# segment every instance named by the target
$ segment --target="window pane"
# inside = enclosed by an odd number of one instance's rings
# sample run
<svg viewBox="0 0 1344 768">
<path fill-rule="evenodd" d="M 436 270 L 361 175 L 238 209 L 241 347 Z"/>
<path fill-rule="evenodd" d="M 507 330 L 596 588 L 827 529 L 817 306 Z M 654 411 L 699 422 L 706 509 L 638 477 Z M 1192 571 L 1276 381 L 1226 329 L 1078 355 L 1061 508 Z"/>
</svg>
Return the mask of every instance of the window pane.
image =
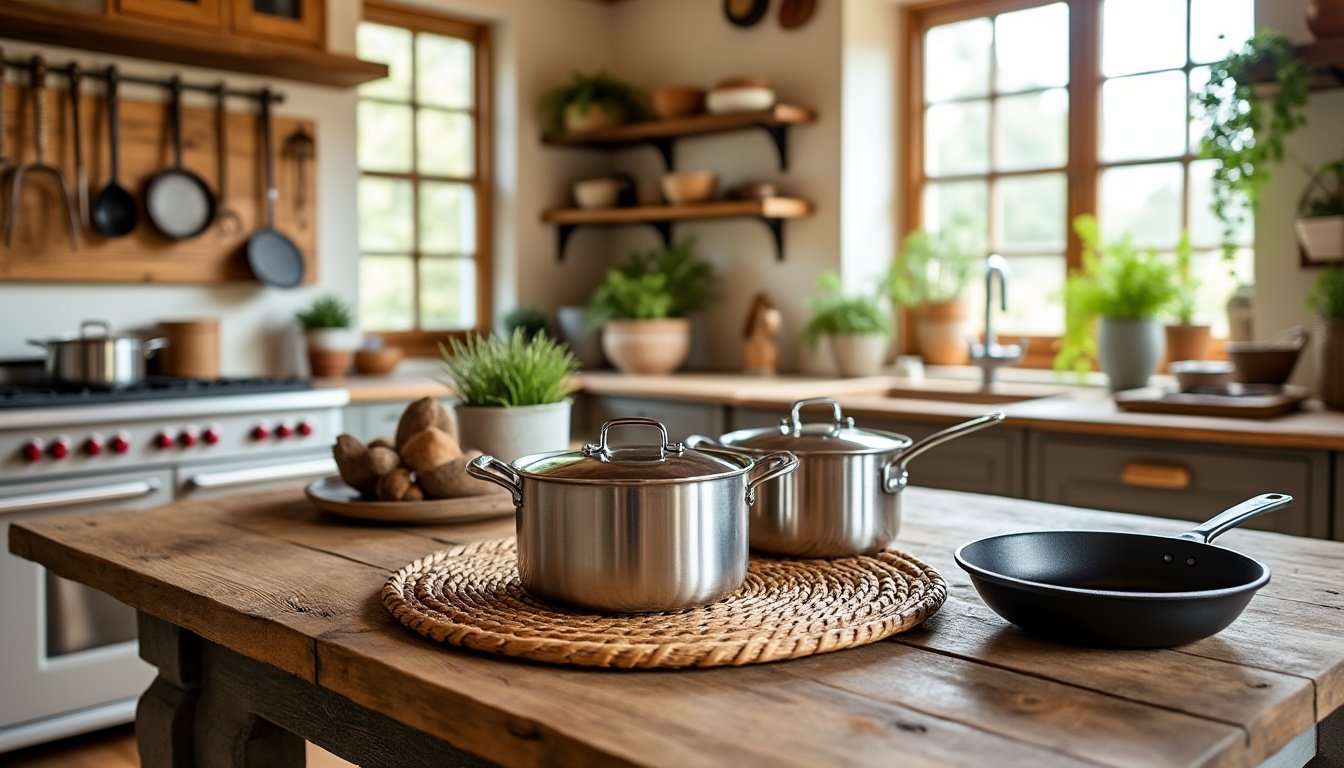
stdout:
<svg viewBox="0 0 1344 768">
<path fill-rule="evenodd" d="M 1014 343 L 1020 335 L 1060 335 L 1064 328 L 1063 288 L 1066 271 L 1065 256 L 1055 255 L 1008 256 L 1010 275 L 1008 282 L 1008 310 L 1002 311 L 995 305 L 996 329 L 1001 343 Z M 967 293 L 972 318 L 984 318 L 984 290 L 972 290 Z M 977 321 L 975 331 L 981 330 Z"/>
<path fill-rule="evenodd" d="M 474 173 L 472 118 L 470 114 L 429 109 L 422 109 L 418 111 L 417 164 L 420 173 L 425 174 L 469 177 Z"/>
<path fill-rule="evenodd" d="M 412 111 L 409 106 L 391 105 L 362 100 L 358 105 L 358 162 L 361 169 L 392 172 L 407 172 L 411 170 L 411 129 Z"/>
<path fill-rule="evenodd" d="M 926 173 L 931 176 L 982 173 L 989 170 L 989 101 L 976 101 L 967 103 L 950 103 L 931 106 L 926 110 Z"/>
<path fill-rule="evenodd" d="M 1180 70 L 1104 81 L 1102 88 L 1102 160 L 1109 161 L 1176 156 L 1184 154 L 1186 145 L 1186 110 L 1187 88 L 1184 74 Z"/>
<path fill-rule="evenodd" d="M 997 17 L 995 38 L 997 90 L 1001 92 L 1067 84 L 1069 65 L 1069 16 L 1067 7 L 1063 2 L 1045 6 L 1003 14 Z"/>
<path fill-rule="evenodd" d="M 411 181 L 365 177 L 359 181 L 359 237 L 361 250 L 377 252 L 396 252 L 409 251 L 413 248 L 412 189 Z"/>
<path fill-rule="evenodd" d="M 360 280 L 360 314 L 362 328 L 369 330 L 408 330 L 413 328 L 412 307 L 414 268 L 413 260 L 408 256 L 366 256 L 361 257 L 359 266 Z"/>
<path fill-rule="evenodd" d="M 1191 163 L 1189 181 L 1191 241 L 1195 247 L 1211 247 L 1221 244 L 1223 237 L 1223 225 L 1214 215 L 1211 210 L 1212 196 L 1211 184 L 1213 171 L 1217 163 L 1213 160 L 1199 160 Z M 1243 217 L 1233 236 L 1233 241 L 1239 243 L 1250 243 L 1253 238 L 1253 218 L 1245 205 L 1239 205 L 1236 209 Z"/>
<path fill-rule="evenodd" d="M 470 108 L 473 104 L 473 55 L 472 44 L 464 40 L 425 33 L 420 33 L 416 39 L 416 84 L 417 98 L 420 103 L 447 107 Z"/>
<path fill-rule="evenodd" d="M 990 54 L 992 42 L 992 24 L 989 18 L 979 18 L 935 27 L 928 31 L 925 41 L 924 86 L 926 101 L 939 101 L 959 97 L 988 95 L 990 88 Z"/>
<path fill-rule="evenodd" d="M 421 251 L 435 253 L 472 255 L 476 250 L 475 237 L 476 217 L 474 191 L 470 185 L 462 184 L 425 182 L 420 187 L 420 223 Z"/>
<path fill-rule="evenodd" d="M 1068 110 L 1068 95 L 1065 89 L 1055 89 L 1039 93 L 1001 97 L 998 103 L 996 147 L 997 151 L 996 164 L 998 170 L 1023 170 L 1043 168 L 1063 167 L 1067 163 L 1068 140 L 1067 116 Z"/>
<path fill-rule="evenodd" d="M 968 246 L 980 251 L 988 250 L 988 185 L 986 181 L 978 180 L 928 184 L 925 188 L 923 206 L 924 228 L 931 233 L 958 231 L 966 232 Z"/>
<path fill-rule="evenodd" d="M 1107 77 L 1162 69 L 1182 67 L 1186 61 L 1186 0 L 1105 0 L 1103 7 L 1102 30 L 1102 74 Z"/>
<path fill-rule="evenodd" d="M 1132 235 L 1134 244 L 1140 247 L 1173 248 L 1179 240 L 1182 211 L 1182 167 L 1179 162 L 1106 169 L 1101 174 L 1099 216 L 1104 240 L 1117 239 L 1127 233 Z"/>
<path fill-rule="evenodd" d="M 1209 125 L 1209 120 L 1201 115 L 1201 109 L 1195 107 L 1192 103 L 1188 128 L 1189 152 L 1195 155 L 1199 155 L 1201 141 Z M 1189 98 L 1193 100 L 1196 94 L 1202 90 L 1208 82 L 1209 76 L 1209 67 L 1193 67 L 1189 76 Z"/>
<path fill-rule="evenodd" d="M 1191 29 L 1190 52 L 1192 61 L 1203 63 L 1221 60 L 1239 48 L 1254 33 L 1254 0 L 1191 0 Z"/>
<path fill-rule="evenodd" d="M 475 264 L 471 259 L 449 258 L 429 258 L 420 260 L 420 277 L 421 327 L 425 330 L 451 330 L 472 328 L 475 324 Z"/>
<path fill-rule="evenodd" d="M 359 95 L 409 101 L 411 93 L 411 34 L 408 30 L 367 22 L 359 23 L 357 34 L 357 58 L 383 63 L 389 66 L 388 78 L 359 85 Z"/>
<path fill-rule="evenodd" d="M 1002 241 L 1000 245 L 1007 251 L 1064 251 L 1067 217 L 1067 176 L 1063 173 L 1046 174 L 1004 178 L 999 181 L 997 200 L 997 213 Z"/>
</svg>

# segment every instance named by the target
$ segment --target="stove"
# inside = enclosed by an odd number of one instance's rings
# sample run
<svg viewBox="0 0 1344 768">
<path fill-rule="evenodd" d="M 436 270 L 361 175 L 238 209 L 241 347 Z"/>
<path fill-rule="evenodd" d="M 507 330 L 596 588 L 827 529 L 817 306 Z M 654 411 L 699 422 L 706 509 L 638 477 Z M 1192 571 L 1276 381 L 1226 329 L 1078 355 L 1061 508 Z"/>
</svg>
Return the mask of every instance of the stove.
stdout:
<svg viewBox="0 0 1344 768">
<path fill-rule="evenodd" d="M 349 400 L 345 389 L 314 388 L 309 381 L 292 379 L 230 378 L 207 381 L 152 377 L 137 386 L 116 389 L 68 388 L 41 381 L 30 365 L 0 365 L 0 540 L 7 539 L 9 523 L 67 514 L 139 509 L 187 499 L 216 498 L 284 487 L 298 495 L 306 480 L 336 471 L 329 449 L 342 427 L 342 408 Z M 0 752 L 132 720 L 136 699 L 153 678 L 153 669 L 137 657 L 134 611 L 101 594 L 50 574 L 32 563 L 0 551 L 0 646 L 0 690 L 19 694 L 0 697 Z"/>
</svg>

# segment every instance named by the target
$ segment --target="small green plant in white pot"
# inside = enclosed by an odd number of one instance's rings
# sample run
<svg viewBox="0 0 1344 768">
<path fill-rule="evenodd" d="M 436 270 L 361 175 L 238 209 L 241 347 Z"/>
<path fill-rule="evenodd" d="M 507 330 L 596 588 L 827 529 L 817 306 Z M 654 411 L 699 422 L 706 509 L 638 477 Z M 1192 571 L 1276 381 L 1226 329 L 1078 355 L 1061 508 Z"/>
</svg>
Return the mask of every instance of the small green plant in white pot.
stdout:
<svg viewBox="0 0 1344 768">
<path fill-rule="evenodd" d="M 823 339 L 829 344 L 841 375 L 847 377 L 875 375 L 881 371 L 891 331 L 891 320 L 885 307 L 881 285 L 875 295 L 845 294 L 839 277 L 833 271 L 822 274 L 818 282 L 819 294 L 807 302 L 812 315 L 803 332 L 804 342 L 815 350 Z"/>
<path fill-rule="evenodd" d="M 1327 164 L 1315 172 L 1299 200 L 1298 217 L 1295 221 L 1295 229 L 1299 244 L 1308 261 L 1323 263 L 1344 259 L 1344 160 L 1338 160 Z"/>
<path fill-rule="evenodd" d="M 353 327 L 354 318 L 351 306 L 335 294 L 327 294 L 316 299 L 308 308 L 297 313 L 296 318 L 304 332 L 310 368 L 315 377 L 341 377 L 350 368 L 354 354 L 360 343 L 360 333 Z"/>
<path fill-rule="evenodd" d="M 459 400 L 456 413 L 463 445 L 507 461 L 534 453 L 567 450 L 569 443 L 572 402 L 569 397 L 570 379 L 578 370 L 577 362 L 565 346 L 543 335 L 528 337 L 520 328 L 507 338 L 472 336 L 463 341 L 452 340 L 448 348 L 440 346 L 445 381 L 455 392 Z"/>
</svg>

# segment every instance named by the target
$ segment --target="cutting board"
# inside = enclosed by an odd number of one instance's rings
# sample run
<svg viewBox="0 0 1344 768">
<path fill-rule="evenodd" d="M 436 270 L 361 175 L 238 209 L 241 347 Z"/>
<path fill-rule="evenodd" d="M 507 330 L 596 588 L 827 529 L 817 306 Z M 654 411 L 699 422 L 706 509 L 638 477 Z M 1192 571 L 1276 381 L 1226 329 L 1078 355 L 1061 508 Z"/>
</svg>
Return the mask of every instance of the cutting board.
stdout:
<svg viewBox="0 0 1344 768">
<path fill-rule="evenodd" d="M 1299 409 L 1307 396 L 1307 389 L 1300 387 L 1286 386 L 1276 391 L 1250 391 L 1237 394 L 1186 393 L 1155 387 L 1119 392 L 1114 398 L 1118 408 L 1125 411 L 1151 413 L 1163 413 L 1240 418 L 1273 418 Z"/>
</svg>

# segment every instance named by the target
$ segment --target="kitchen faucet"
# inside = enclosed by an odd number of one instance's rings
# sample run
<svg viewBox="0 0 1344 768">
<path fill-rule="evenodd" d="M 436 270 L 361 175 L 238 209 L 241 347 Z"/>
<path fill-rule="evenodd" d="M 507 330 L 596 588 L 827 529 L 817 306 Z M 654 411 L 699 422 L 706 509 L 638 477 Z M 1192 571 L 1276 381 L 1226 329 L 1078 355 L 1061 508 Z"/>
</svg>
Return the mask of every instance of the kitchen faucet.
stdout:
<svg viewBox="0 0 1344 768">
<path fill-rule="evenodd" d="M 982 369 L 982 388 L 987 391 L 993 387 L 995 375 L 999 367 L 1016 363 L 1023 357 L 1027 341 L 1023 339 L 1016 344 L 1002 345 L 998 343 L 993 324 L 994 288 L 996 274 L 998 278 L 998 298 L 1001 311 L 1007 311 L 1007 286 L 1009 271 L 1006 260 L 1000 254 L 990 254 L 987 259 L 985 278 L 984 344 L 969 342 L 972 364 Z"/>
</svg>

